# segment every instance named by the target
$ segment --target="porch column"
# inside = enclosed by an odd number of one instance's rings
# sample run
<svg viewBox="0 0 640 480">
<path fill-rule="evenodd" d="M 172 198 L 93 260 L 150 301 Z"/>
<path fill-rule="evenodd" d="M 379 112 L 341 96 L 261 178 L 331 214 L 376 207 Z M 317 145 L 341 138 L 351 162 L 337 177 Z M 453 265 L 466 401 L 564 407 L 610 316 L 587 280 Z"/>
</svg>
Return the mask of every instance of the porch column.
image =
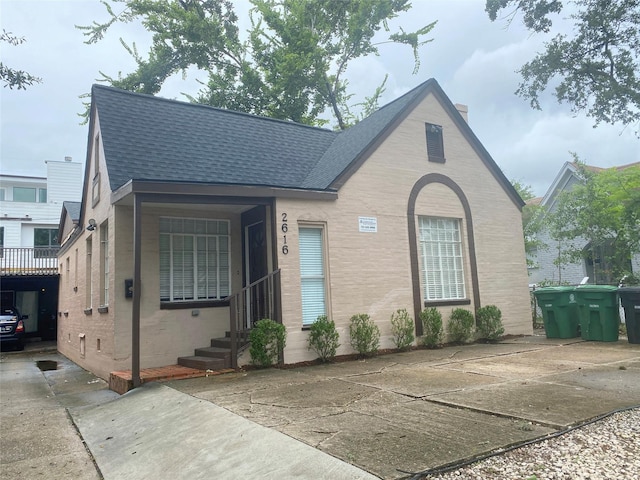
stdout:
<svg viewBox="0 0 640 480">
<path fill-rule="evenodd" d="M 133 280 L 132 331 L 132 345 L 131 349 L 132 361 L 132 377 L 133 387 L 135 388 L 141 385 L 140 370 L 140 309 L 141 287 L 141 218 L 142 202 L 140 194 L 134 194 L 134 218 L 133 233 L 134 237 L 133 248 L 133 259 L 134 263 Z"/>
</svg>

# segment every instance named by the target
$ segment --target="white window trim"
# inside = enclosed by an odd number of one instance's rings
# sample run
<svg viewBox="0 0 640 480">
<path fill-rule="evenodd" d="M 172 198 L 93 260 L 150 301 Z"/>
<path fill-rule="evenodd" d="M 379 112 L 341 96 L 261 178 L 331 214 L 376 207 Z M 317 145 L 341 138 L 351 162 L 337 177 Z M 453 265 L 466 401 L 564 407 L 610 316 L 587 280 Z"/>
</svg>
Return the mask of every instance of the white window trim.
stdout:
<svg viewBox="0 0 640 480">
<path fill-rule="evenodd" d="M 231 293 L 231 274 L 232 270 L 231 265 L 231 229 L 230 220 L 225 219 L 203 218 L 173 217 L 162 216 L 160 219 L 174 220 L 176 219 L 184 221 L 188 220 L 210 222 L 218 222 L 227 224 L 227 234 L 190 233 L 178 232 L 163 232 L 159 231 L 159 238 L 163 235 L 167 235 L 169 239 L 169 298 L 160 298 L 161 302 L 170 303 L 204 302 L 211 301 L 222 300 Z M 193 298 L 189 299 L 174 298 L 174 286 L 173 243 L 176 236 L 193 237 Z M 215 239 L 216 243 L 216 297 L 198 298 L 198 256 L 197 242 L 198 238 Z M 227 266 L 227 292 L 221 291 L 221 267 L 225 267 L 220 263 L 220 238 L 227 238 L 227 255 L 228 259 Z M 162 290 L 162 279 L 160 279 L 160 285 Z M 204 291 L 208 291 L 207 287 Z"/>
<path fill-rule="evenodd" d="M 298 242 L 299 247 L 300 277 L 300 289 L 302 312 L 302 327 L 308 327 L 316 321 L 319 315 L 325 315 L 329 316 L 329 290 L 327 287 L 329 283 L 328 278 L 328 263 L 327 228 L 325 223 L 298 223 L 298 233 L 299 237 Z M 321 259 L 322 273 L 313 275 L 305 275 L 302 270 L 303 269 L 302 260 L 302 247 L 300 244 L 300 231 L 304 229 L 312 229 L 319 230 L 321 243 L 320 247 L 322 257 Z M 303 283 L 305 279 L 308 280 L 322 280 L 323 284 L 323 311 L 314 312 L 311 317 L 305 319 L 304 306 L 304 294 Z"/>
<path fill-rule="evenodd" d="M 465 248 L 463 241 L 462 221 L 458 218 L 453 218 L 430 216 L 418 216 L 418 242 L 420 253 L 420 271 L 424 301 L 428 302 L 437 301 L 461 300 L 466 299 Z M 439 276 L 438 283 L 431 285 L 428 279 L 428 271 L 427 264 L 429 242 L 422 238 L 424 228 L 422 222 L 427 219 L 434 220 L 455 221 L 457 228 L 457 241 L 444 240 L 431 242 L 438 250 L 438 254 L 434 259 L 438 261 L 439 267 L 437 271 Z M 448 268 L 445 261 L 447 258 L 459 264 L 459 268 Z M 443 255 L 442 251 L 449 245 L 454 254 Z M 456 275 L 462 276 L 460 281 L 456 281 Z M 439 286 L 441 293 L 434 290 Z M 446 280 L 453 277 L 453 281 Z"/>
<path fill-rule="evenodd" d="M 109 230 L 108 223 L 106 222 L 100 226 L 101 236 L 100 234 L 101 254 L 101 272 L 103 276 L 103 282 L 101 296 L 102 294 L 101 302 L 101 306 L 109 306 L 109 237 Z"/>
</svg>

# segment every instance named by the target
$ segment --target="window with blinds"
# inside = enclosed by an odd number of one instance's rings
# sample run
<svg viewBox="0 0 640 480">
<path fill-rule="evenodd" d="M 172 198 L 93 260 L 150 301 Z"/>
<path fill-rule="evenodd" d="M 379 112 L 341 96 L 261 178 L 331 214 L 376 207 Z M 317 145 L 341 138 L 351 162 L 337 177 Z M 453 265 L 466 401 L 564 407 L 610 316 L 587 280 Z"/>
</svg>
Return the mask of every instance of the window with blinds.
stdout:
<svg viewBox="0 0 640 480">
<path fill-rule="evenodd" d="M 421 273 L 425 301 L 461 299 L 466 298 L 463 266 L 462 246 L 459 219 L 427 217 L 419 217 L 419 235 L 422 266 L 421 264 Z"/>
<path fill-rule="evenodd" d="M 222 299 L 230 295 L 230 251 L 229 222 L 224 220 L 189 219 L 161 217 L 160 222 L 160 301 L 173 302 Z"/>
<path fill-rule="evenodd" d="M 320 227 L 299 227 L 299 234 L 300 269 L 301 285 L 302 311 L 302 320 L 303 326 L 308 326 L 315 322 L 319 316 L 326 315 L 325 288 L 324 254 L 323 241 L 323 229 Z"/>
</svg>

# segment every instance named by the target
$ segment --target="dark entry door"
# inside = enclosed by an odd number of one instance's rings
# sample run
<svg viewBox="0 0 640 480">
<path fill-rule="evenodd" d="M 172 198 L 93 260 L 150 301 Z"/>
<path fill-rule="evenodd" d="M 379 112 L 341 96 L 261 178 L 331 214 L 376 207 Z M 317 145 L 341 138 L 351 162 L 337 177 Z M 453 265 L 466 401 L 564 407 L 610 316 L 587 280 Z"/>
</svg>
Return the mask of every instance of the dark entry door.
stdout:
<svg viewBox="0 0 640 480">
<path fill-rule="evenodd" d="M 254 283 L 268 274 L 267 266 L 266 247 L 266 229 L 263 221 L 247 227 L 248 249 L 248 261 L 249 283 Z"/>
<path fill-rule="evenodd" d="M 267 250 L 265 218 L 265 207 L 256 207 L 243 215 L 243 221 L 245 245 L 244 253 L 245 275 L 245 286 L 250 286 L 268 274 Z M 258 284 L 248 289 L 246 294 L 247 318 L 248 327 L 252 326 L 255 322 L 267 316 L 268 308 L 268 297 L 264 285 Z"/>
</svg>

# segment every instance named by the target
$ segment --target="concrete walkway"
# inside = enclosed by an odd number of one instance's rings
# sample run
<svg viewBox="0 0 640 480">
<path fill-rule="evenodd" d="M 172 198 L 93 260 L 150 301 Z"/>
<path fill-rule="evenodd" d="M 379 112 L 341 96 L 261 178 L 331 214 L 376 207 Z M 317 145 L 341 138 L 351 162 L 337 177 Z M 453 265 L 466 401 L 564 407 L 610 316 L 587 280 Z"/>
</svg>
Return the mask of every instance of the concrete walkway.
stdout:
<svg viewBox="0 0 640 480">
<path fill-rule="evenodd" d="M 24 353 L 2 353 L 0 364 L 0 479 L 12 480 L 49 479 L 89 480 L 102 478 L 74 425 L 66 409 L 71 406 L 84 405 L 93 405 L 115 399 L 118 395 L 107 389 L 107 384 L 56 353 L 49 347 L 42 349 L 30 344 Z M 54 365 L 46 362 L 57 362 L 58 369 L 45 372 L 41 371 L 37 362 L 46 367 Z"/>
<path fill-rule="evenodd" d="M 0 478 L 100 478 L 111 479 L 204 478 L 401 478 L 405 471 L 421 471 L 555 432 L 610 411 L 640 403 L 640 346 L 622 341 L 611 343 L 524 337 L 492 345 L 472 345 L 385 355 L 366 360 L 301 368 L 258 370 L 148 385 L 119 397 L 107 389 L 105 384 L 56 353 L 3 355 L 0 365 Z M 41 372 L 34 362 L 49 359 L 59 361 L 58 370 Z M 92 455 L 83 447 L 83 439 Z"/>
<path fill-rule="evenodd" d="M 195 479 L 254 478 L 278 480 L 283 479 L 375 479 L 376 477 L 321 451 L 277 431 L 257 424 L 211 403 L 186 395 L 156 382 L 129 392 L 116 401 L 95 408 L 70 410 L 75 422 L 94 455 L 105 479 Z"/>
</svg>

